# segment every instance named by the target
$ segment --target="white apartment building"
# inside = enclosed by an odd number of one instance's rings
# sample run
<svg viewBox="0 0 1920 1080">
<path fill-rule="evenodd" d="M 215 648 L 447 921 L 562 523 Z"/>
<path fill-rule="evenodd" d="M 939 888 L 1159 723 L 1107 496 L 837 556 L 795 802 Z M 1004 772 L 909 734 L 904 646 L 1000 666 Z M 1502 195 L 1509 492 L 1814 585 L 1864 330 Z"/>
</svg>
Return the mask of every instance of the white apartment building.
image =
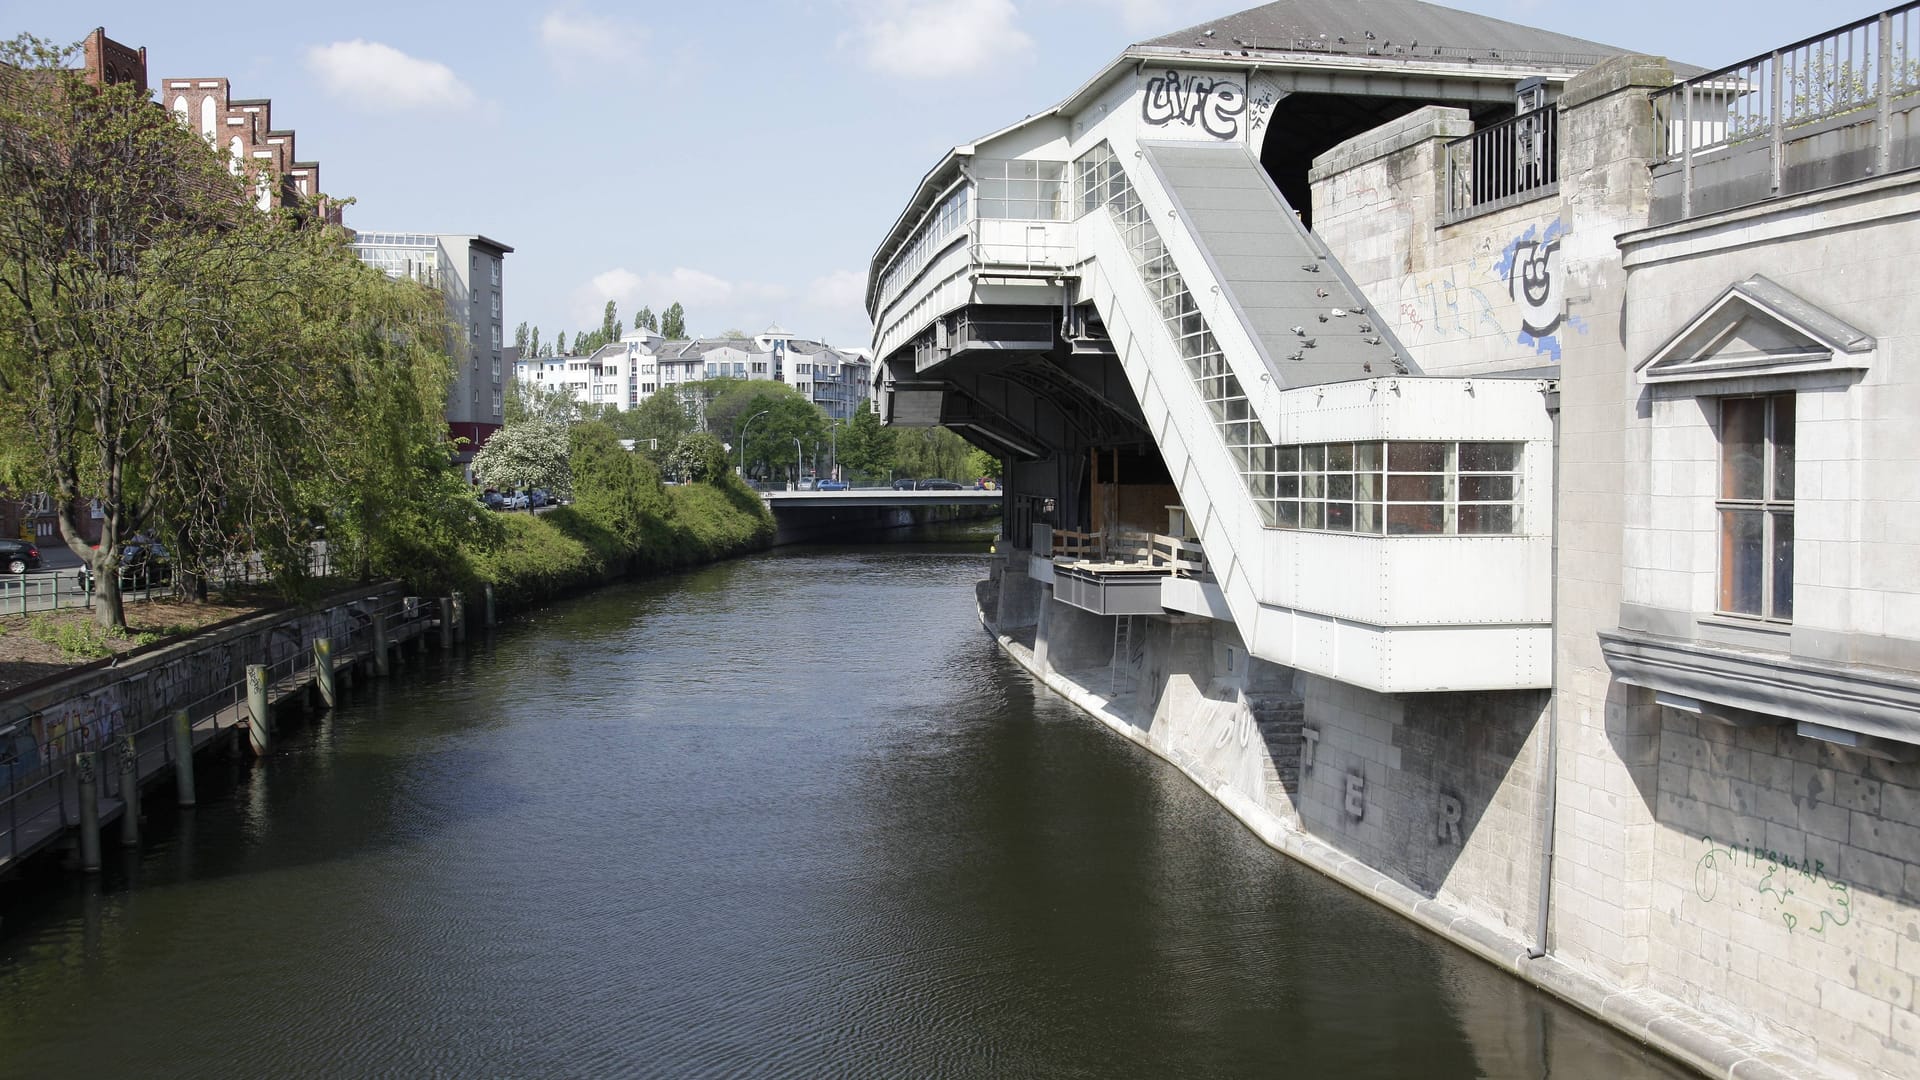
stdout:
<svg viewBox="0 0 1920 1080">
<path fill-rule="evenodd" d="M 513 248 L 478 234 L 444 234 L 356 231 L 353 247 L 358 258 L 395 278 L 407 277 L 441 289 L 457 334 L 449 347 L 455 359 L 455 379 L 449 390 L 446 413 L 451 436 L 462 443 L 459 457 L 464 463 L 503 424 L 504 380 L 507 375 L 503 344 L 503 259 Z"/>
</svg>

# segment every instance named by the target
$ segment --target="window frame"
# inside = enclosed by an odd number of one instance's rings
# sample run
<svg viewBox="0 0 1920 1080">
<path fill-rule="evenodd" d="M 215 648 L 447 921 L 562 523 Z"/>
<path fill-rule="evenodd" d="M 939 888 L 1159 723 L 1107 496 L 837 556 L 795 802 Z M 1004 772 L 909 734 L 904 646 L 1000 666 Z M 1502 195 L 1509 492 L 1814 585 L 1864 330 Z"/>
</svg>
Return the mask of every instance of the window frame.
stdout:
<svg viewBox="0 0 1920 1080">
<path fill-rule="evenodd" d="M 1714 498 L 1716 551 L 1715 616 L 1777 626 L 1792 625 L 1795 495 L 1792 471 L 1797 453 L 1798 394 L 1790 390 L 1751 394 L 1726 395 L 1715 398 L 1718 481 Z M 1729 467 L 1730 431 L 1729 408 L 1745 402 L 1760 402 L 1762 408 L 1758 470 L 1761 487 L 1757 499 L 1727 493 L 1733 477 Z M 1734 515 L 1758 514 L 1760 525 L 1757 611 L 1738 611 L 1733 602 L 1741 583 L 1735 579 L 1735 537 L 1730 527 Z M 1780 402 L 1787 402 L 1786 438 L 1788 492 L 1782 497 L 1778 490 L 1781 477 Z M 1780 579 L 1779 525 L 1784 520 L 1787 525 L 1785 572 L 1786 597 L 1782 614 L 1778 586 Z"/>
</svg>

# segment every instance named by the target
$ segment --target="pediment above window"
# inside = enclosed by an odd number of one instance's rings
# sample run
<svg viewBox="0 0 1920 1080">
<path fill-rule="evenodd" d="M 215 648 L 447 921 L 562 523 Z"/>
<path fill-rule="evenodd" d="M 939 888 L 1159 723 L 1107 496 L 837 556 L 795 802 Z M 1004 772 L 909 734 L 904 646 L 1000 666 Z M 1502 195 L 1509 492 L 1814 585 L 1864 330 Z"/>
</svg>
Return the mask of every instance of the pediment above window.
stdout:
<svg viewBox="0 0 1920 1080">
<path fill-rule="evenodd" d="M 1731 286 L 1635 369 L 1642 384 L 1689 382 L 1868 368 L 1877 345 L 1874 338 L 1762 276 L 1756 275 Z"/>
</svg>

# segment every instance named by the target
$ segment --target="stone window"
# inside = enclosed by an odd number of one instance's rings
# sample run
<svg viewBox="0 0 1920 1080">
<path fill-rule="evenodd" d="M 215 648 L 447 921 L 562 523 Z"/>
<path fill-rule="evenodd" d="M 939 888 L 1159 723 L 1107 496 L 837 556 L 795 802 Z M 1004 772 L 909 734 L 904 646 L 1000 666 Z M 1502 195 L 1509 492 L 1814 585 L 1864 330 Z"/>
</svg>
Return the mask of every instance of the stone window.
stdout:
<svg viewBox="0 0 1920 1080">
<path fill-rule="evenodd" d="M 1790 622 L 1793 594 L 1795 394 L 1783 393 L 1763 396 L 1722 398 L 1720 402 L 1720 481 L 1717 502 L 1719 561 L 1718 609 L 1721 613 Z"/>
</svg>

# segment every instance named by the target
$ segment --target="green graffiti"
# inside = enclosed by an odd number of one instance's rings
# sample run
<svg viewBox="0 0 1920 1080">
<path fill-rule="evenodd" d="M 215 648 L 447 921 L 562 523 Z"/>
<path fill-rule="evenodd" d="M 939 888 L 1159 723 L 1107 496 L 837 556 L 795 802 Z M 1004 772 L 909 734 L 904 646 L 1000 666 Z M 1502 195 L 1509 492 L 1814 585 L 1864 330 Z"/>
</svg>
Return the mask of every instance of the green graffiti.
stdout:
<svg viewBox="0 0 1920 1080">
<path fill-rule="evenodd" d="M 1749 878 L 1753 894 L 1776 915 L 1790 934 L 1802 929 L 1824 936 L 1826 928 L 1849 925 L 1851 918 L 1851 884 L 1828 877 L 1823 860 L 1799 859 L 1750 844 L 1730 843 L 1723 847 L 1710 836 L 1701 837 L 1706 849 L 1696 862 L 1694 873 L 1694 892 L 1701 901 L 1712 903 L 1719 894 L 1721 874 L 1735 875 L 1744 870 L 1759 870 L 1757 879 Z"/>
</svg>

